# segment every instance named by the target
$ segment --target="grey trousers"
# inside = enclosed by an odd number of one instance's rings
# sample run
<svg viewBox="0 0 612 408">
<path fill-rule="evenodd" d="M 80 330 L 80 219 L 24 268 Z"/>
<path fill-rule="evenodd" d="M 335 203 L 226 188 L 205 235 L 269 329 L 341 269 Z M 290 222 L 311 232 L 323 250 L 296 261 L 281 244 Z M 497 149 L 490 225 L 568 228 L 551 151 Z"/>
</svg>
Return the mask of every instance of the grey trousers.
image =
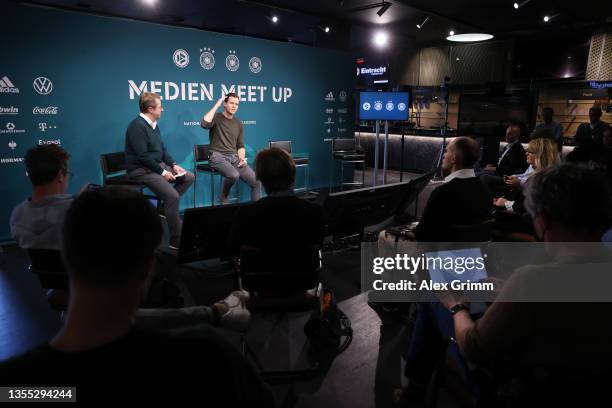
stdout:
<svg viewBox="0 0 612 408">
<path fill-rule="evenodd" d="M 231 188 L 239 178 L 241 179 L 249 185 L 251 189 L 251 201 L 257 201 L 260 197 L 260 186 L 252 169 L 247 165 L 238 168 L 239 159 L 237 154 L 224 154 L 217 152 L 212 152 L 209 161 L 210 165 L 223 176 L 222 193 L 223 197 L 228 197 Z"/>
<path fill-rule="evenodd" d="M 180 198 L 194 182 L 194 174 L 188 171 L 184 176 L 176 179 L 175 186 L 159 174 L 155 173 L 148 169 L 143 168 L 139 168 L 129 172 L 129 177 L 139 181 L 146 185 L 156 196 L 163 200 L 164 206 L 164 211 L 168 225 L 171 243 L 176 242 L 180 239 L 182 224 L 179 214 L 179 206 Z M 161 167 L 166 170 L 172 172 L 171 168 L 163 163 L 161 163 Z"/>
</svg>

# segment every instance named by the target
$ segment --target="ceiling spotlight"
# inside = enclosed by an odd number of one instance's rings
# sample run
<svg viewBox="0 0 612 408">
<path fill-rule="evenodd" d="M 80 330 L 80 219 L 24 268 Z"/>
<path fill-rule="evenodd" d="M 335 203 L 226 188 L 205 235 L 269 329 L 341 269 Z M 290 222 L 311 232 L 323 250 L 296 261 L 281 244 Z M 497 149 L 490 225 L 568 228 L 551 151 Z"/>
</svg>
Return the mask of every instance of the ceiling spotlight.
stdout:
<svg viewBox="0 0 612 408">
<path fill-rule="evenodd" d="M 450 31 L 449 32 L 449 36 L 454 36 L 455 34 L 456 33 L 452 30 Z"/>
<path fill-rule="evenodd" d="M 472 42 L 488 40 L 493 38 L 493 35 L 484 33 L 468 33 L 464 34 L 458 34 L 446 37 L 447 41 L 462 42 Z"/>
<path fill-rule="evenodd" d="M 141 0 L 143 3 L 149 6 L 151 6 L 155 5 L 156 1 L 157 0 Z"/>
<path fill-rule="evenodd" d="M 386 1 L 382 1 L 381 6 L 381 7 L 377 12 L 378 16 L 381 17 L 389 8 L 392 4 L 392 3 Z"/>
<path fill-rule="evenodd" d="M 275 14 L 273 17 L 272 15 L 272 21 L 273 23 L 277 23 L 278 22 L 278 18 Z"/>
<path fill-rule="evenodd" d="M 324 28 L 325 33 L 329 33 L 330 32 L 330 28 L 331 27 L 327 26 Z"/>
<path fill-rule="evenodd" d="M 427 21 L 428 21 L 429 17 L 427 14 L 421 21 L 420 23 L 415 26 L 419 29 L 420 29 L 424 26 Z"/>
<path fill-rule="evenodd" d="M 520 3 L 516 2 L 513 3 L 513 5 L 514 9 L 518 9 L 522 7 L 531 1 L 532 0 L 526 0 Z"/>
<path fill-rule="evenodd" d="M 382 47 L 384 47 L 387 43 L 388 39 L 388 35 L 384 32 L 381 31 L 381 32 L 376 33 L 375 37 L 374 38 L 374 42 L 377 46 Z"/>
<path fill-rule="evenodd" d="M 546 24 L 548 22 L 559 15 L 560 14 L 555 14 L 551 15 L 545 15 L 543 19 L 543 20 Z"/>
</svg>

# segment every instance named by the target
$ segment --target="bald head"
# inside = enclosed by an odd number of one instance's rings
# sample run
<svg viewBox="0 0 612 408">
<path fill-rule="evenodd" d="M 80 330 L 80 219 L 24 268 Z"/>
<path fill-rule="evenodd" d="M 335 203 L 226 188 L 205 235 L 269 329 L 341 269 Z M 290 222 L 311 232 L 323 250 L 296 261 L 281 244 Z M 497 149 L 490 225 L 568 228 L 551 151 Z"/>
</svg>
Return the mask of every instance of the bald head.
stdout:
<svg viewBox="0 0 612 408">
<path fill-rule="evenodd" d="M 448 144 L 446 149 L 442 165 L 443 169 L 449 172 L 453 172 L 462 169 L 472 169 L 480 155 L 480 149 L 478 144 L 474 139 L 467 137 L 457 137 Z"/>
</svg>

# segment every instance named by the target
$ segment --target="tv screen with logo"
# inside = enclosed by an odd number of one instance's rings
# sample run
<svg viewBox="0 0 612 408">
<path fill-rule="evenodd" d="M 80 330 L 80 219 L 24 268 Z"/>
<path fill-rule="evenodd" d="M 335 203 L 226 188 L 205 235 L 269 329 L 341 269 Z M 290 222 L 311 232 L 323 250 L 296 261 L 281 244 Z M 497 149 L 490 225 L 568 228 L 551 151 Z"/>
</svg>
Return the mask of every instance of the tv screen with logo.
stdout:
<svg viewBox="0 0 612 408">
<path fill-rule="evenodd" d="M 409 119 L 409 92 L 361 92 L 360 97 L 359 116 L 360 120 L 391 120 L 404 121 Z"/>
</svg>

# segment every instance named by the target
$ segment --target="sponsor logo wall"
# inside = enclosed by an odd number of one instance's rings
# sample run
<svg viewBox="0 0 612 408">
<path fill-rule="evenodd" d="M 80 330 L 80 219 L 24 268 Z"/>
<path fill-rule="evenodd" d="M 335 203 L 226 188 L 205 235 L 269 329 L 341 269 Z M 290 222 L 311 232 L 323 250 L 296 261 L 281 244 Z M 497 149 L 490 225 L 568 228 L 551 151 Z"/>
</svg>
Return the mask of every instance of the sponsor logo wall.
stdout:
<svg viewBox="0 0 612 408">
<path fill-rule="evenodd" d="M 189 169 L 193 168 L 193 145 L 209 143 L 209 133 L 198 125 L 202 117 L 226 92 L 235 92 L 242 98 L 237 116 L 244 122 L 247 154 L 250 164 L 258 150 L 267 146 L 269 140 L 293 140 L 294 152 L 310 156 L 310 185 L 317 188 L 327 185 L 329 178 L 329 146 L 323 139 L 351 134 L 342 132 L 352 120 L 353 61 L 348 53 L 238 36 L 131 21 L 9 3 L 2 11 L 11 17 L 0 26 L 0 33 L 5 38 L 19 37 L 21 41 L 5 43 L 4 55 L 21 55 L 0 61 L 0 168 L 6 183 L 0 184 L 0 194 L 5 198 L 0 204 L 0 216 L 6 221 L 0 225 L 0 242 L 9 239 L 8 220 L 12 208 L 30 194 L 30 186 L 25 174 L 23 159 L 28 149 L 40 144 L 61 144 L 71 155 L 71 170 L 75 173 L 69 192 L 77 192 L 85 182 L 101 183 L 99 156 L 103 153 L 123 151 L 126 126 L 138 113 L 138 100 L 142 92 L 155 92 L 161 95 L 164 111 L 158 123 L 166 146 L 178 163 Z M 208 178 L 198 184 L 198 205 L 209 205 L 210 189 Z M 192 207 L 192 191 L 188 191 L 181 202 L 181 209 Z M 74 42 L 85 32 L 89 34 L 87 43 Z M 241 188 L 242 200 L 248 201 L 248 188 Z M 303 174 L 299 171 L 296 184 L 303 184 Z M 41 42 L 39 38 L 53 38 L 52 42 Z"/>
</svg>

